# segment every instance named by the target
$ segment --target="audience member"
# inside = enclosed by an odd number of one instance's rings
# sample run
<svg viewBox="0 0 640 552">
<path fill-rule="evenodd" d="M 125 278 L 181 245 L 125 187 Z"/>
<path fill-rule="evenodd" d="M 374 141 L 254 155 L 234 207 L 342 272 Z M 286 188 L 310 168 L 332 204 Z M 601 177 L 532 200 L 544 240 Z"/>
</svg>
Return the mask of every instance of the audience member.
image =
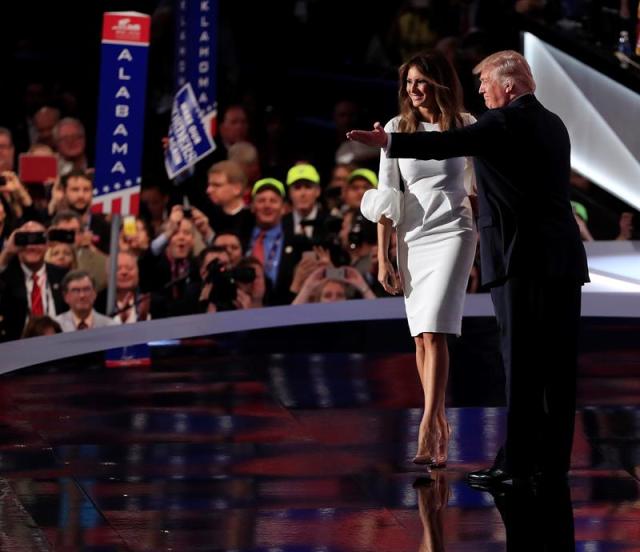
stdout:
<svg viewBox="0 0 640 552">
<path fill-rule="evenodd" d="M 59 168 L 58 172 L 61 177 L 65 176 L 74 171 L 86 171 L 89 167 L 86 152 L 86 141 L 84 125 L 78 119 L 72 118 L 62 118 L 55 126 L 53 130 L 53 138 L 59 157 Z"/>
<path fill-rule="evenodd" d="M 238 163 L 242 168 L 246 176 L 248 187 L 252 187 L 255 182 L 261 177 L 261 170 L 259 153 L 256 147 L 251 142 L 242 141 L 235 143 L 229 147 L 228 154 L 228 160 Z"/>
<path fill-rule="evenodd" d="M 51 224 L 50 229 L 66 230 L 74 233 L 74 240 L 73 245 L 74 255 L 77 265 L 75 268 L 88 272 L 92 278 L 98 293 L 107 287 L 108 282 L 106 266 L 107 266 L 107 255 L 98 249 L 93 243 L 93 234 L 83 226 L 83 217 L 78 213 L 69 209 L 61 210 L 53 217 Z M 55 244 L 50 242 L 50 246 Z"/>
<path fill-rule="evenodd" d="M 331 178 L 323 194 L 325 204 L 331 215 L 342 217 L 343 213 L 343 191 L 347 184 L 349 175 L 357 168 L 355 165 L 346 163 L 337 163 L 334 167 L 331 174 Z"/>
<path fill-rule="evenodd" d="M 248 141 L 249 135 L 249 123 L 246 110 L 241 104 L 234 104 L 229 106 L 224 110 L 219 127 L 219 133 L 220 139 L 218 145 L 227 156 L 230 147 L 239 142 Z"/>
<path fill-rule="evenodd" d="M 29 193 L 16 174 L 12 171 L 2 171 L 0 175 L 5 182 L 0 185 L 0 194 L 4 196 L 16 218 L 24 221 L 32 219 L 36 221 L 39 217 L 33 206 L 33 201 Z"/>
<path fill-rule="evenodd" d="M 241 166 L 234 161 L 227 161 L 216 162 L 209 170 L 207 192 L 210 203 L 206 212 L 214 233 L 229 231 L 236 232 L 241 238 L 245 247 L 250 237 L 250 232 L 255 222 L 253 215 L 246 205 L 244 198 L 245 188 L 247 184 L 247 177 Z"/>
<path fill-rule="evenodd" d="M 169 195 L 165 189 L 161 186 L 156 184 L 152 184 L 143 187 L 141 191 L 141 216 L 146 219 L 150 226 L 152 231 L 150 238 L 156 238 L 161 232 L 161 228 L 168 216 Z"/>
<path fill-rule="evenodd" d="M 359 210 L 363 195 L 368 190 L 376 187 L 378 183 L 377 175 L 372 170 L 365 168 L 360 168 L 353 171 L 347 179 L 346 185 L 343 187 L 342 200 L 346 209 L 352 209 Z"/>
<path fill-rule="evenodd" d="M 46 145 L 55 150 L 56 144 L 54 137 L 54 129 L 60 120 L 60 110 L 56 108 L 47 106 L 43 106 L 33 115 L 32 124 L 31 145 Z"/>
<path fill-rule="evenodd" d="M 119 251 L 126 251 L 131 253 L 137 257 L 141 256 L 149 250 L 151 241 L 150 238 L 150 231 L 144 220 L 140 218 L 135 218 L 131 229 L 127 228 L 127 224 L 124 220 L 121 226 L 119 237 Z"/>
<path fill-rule="evenodd" d="M 76 256 L 74 250 L 70 244 L 58 242 L 49 242 L 47 250 L 45 254 L 45 262 L 59 267 L 68 271 L 71 270 L 76 270 L 78 267 Z"/>
<path fill-rule="evenodd" d="M 81 215 L 83 228 L 92 232 L 91 239 L 93 245 L 108 255 L 109 250 L 111 226 L 106 216 L 100 213 L 92 213 L 91 208 L 93 197 L 93 182 L 91 177 L 85 172 L 78 170 L 73 170 L 60 179 L 60 184 L 62 192 L 62 198 L 60 204 L 56 206 L 55 212 L 62 208 L 71 210 Z"/>
<path fill-rule="evenodd" d="M 6 171 L 13 171 L 15 164 L 15 148 L 11 131 L 4 127 L 0 127 L 0 174 Z"/>
<path fill-rule="evenodd" d="M 286 183 L 288 187 L 289 198 L 292 208 L 291 212 L 283 216 L 283 225 L 288 233 L 305 238 L 305 242 L 310 244 L 319 241 L 323 236 L 323 225 L 327 215 L 319 202 L 321 193 L 320 176 L 315 168 L 309 164 L 297 164 L 290 168 L 287 174 Z"/>
<path fill-rule="evenodd" d="M 115 306 L 116 310 L 112 317 L 117 324 L 128 324 L 151 319 L 151 299 L 150 294 L 142 294 L 140 290 L 140 283 L 138 261 L 136 255 L 129 251 L 122 251 L 118 253 L 116 279 L 116 302 Z M 106 297 L 100 297 L 102 305 L 106 303 Z"/>
<path fill-rule="evenodd" d="M 194 256 L 194 248 L 197 231 L 192 220 L 184 217 L 181 206 L 175 206 L 166 225 L 172 229 L 159 237 L 169 238 L 165 248 L 154 254 L 150 253 L 142 256 L 139 261 L 141 288 L 142 292 L 152 292 L 153 318 L 167 316 L 188 314 L 196 312 L 198 297 L 200 289 L 200 279 L 198 265 Z"/>
<path fill-rule="evenodd" d="M 55 318 L 64 332 L 111 326 L 116 324 L 114 320 L 97 312 L 93 307 L 97 297 L 95 286 L 92 277 L 85 271 L 78 270 L 67 273 L 62 282 L 62 290 L 65 303 L 69 306 L 69 310 L 59 315 Z"/>
<path fill-rule="evenodd" d="M 21 337 L 25 338 L 54 335 L 62 333 L 62 330 L 59 323 L 49 316 L 44 315 L 40 316 L 30 317 L 26 325 Z"/>
<path fill-rule="evenodd" d="M 66 307 L 61 294 L 60 283 L 67 271 L 45 262 L 46 244 L 45 226 L 37 222 L 29 221 L 14 231 L 5 242 L 0 257 L 0 340 L 18 339 L 22 333 L 29 316 L 38 316 L 45 315 L 54 316 L 65 311 Z M 26 245 L 16 244 L 16 235 L 21 239 L 25 239 Z"/>
<path fill-rule="evenodd" d="M 243 256 L 243 252 L 242 243 L 238 234 L 231 232 L 222 232 L 217 235 L 213 241 L 213 245 L 223 247 L 226 251 L 229 257 L 229 264 L 231 268 L 237 266 Z"/>
<path fill-rule="evenodd" d="M 375 299 L 375 295 L 361 274 L 352 267 L 343 267 L 336 269 L 330 268 L 319 268 L 313 271 L 306 280 L 292 304 L 314 303 L 319 302 L 323 303 L 340 301 L 348 299 L 355 293 L 365 299 Z"/>
<path fill-rule="evenodd" d="M 287 232 L 281 221 L 284 213 L 285 189 L 283 182 L 273 178 L 264 178 L 255 183 L 252 192 L 253 199 L 252 210 L 255 216 L 256 224 L 252 231 L 248 251 L 263 264 L 266 277 L 270 287 L 267 294 L 266 303 L 273 305 L 290 303 L 292 298 L 289 288 L 292 280 L 294 268 L 300 253 L 293 248 L 293 235 Z"/>
</svg>

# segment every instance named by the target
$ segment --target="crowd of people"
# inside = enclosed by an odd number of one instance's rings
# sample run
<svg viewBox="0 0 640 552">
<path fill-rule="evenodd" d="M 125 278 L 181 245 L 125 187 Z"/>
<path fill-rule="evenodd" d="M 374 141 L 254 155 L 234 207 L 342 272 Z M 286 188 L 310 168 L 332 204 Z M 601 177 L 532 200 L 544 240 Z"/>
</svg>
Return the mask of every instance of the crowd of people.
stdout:
<svg viewBox="0 0 640 552">
<path fill-rule="evenodd" d="M 364 103 L 335 96 L 331 121 L 300 117 L 293 123 L 283 109 L 268 103 L 261 117 L 254 96 L 236 92 L 243 82 L 220 82 L 228 97 L 220 112 L 215 151 L 176 185 L 162 176 L 162 132 L 166 132 L 163 87 L 150 64 L 154 91 L 148 106 L 158 117 L 148 117 L 140 214 L 124 220 L 120 231 L 115 305 L 107 305 L 110 222 L 108 216 L 91 212 L 93 197 L 92 145 L 94 121 L 82 116 L 79 99 L 63 87 L 57 90 L 33 81 L 23 92 L 24 113 L 3 110 L 0 122 L 0 340 L 202 312 L 386 296 L 393 293 L 378 282 L 379 263 L 377 226 L 361 215 L 360 206 L 364 193 L 378 186 L 379 150 L 345 140 L 345 133 L 363 122 Z M 507 33 L 491 33 L 492 26 L 503 26 L 505 14 L 534 12 L 542 3 L 505 2 L 410 2 L 393 10 L 390 29 L 373 29 L 359 54 L 359 63 L 394 70 L 410 51 L 434 47 L 454 64 L 462 82 L 462 98 L 469 112 L 477 116 L 484 110 L 470 68 L 491 49 L 512 41 Z M 614 220 L 596 207 L 603 203 L 587 180 L 574 174 L 574 211 L 583 239 L 632 239 L 634 216 L 619 205 Z M 37 184 L 21 181 L 17 160 L 20 153 L 56 157 L 57 176 Z M 295 26 L 303 40 L 310 40 L 315 28 L 324 28 L 320 3 L 300 2 L 308 11 L 294 10 Z M 465 286 L 468 293 L 483 291 L 477 254 Z M 388 258 L 393 272 L 398 271 L 395 233 L 389 234 Z M 163 28 L 161 18 L 166 3 L 159 2 L 154 15 L 156 33 Z M 502 36 L 501 43 L 492 44 L 488 36 Z M 236 44 L 237 56 L 242 57 L 242 44 Z M 342 56 L 351 51 L 347 46 L 339 48 Z M 155 37 L 156 48 L 165 43 Z"/>
</svg>

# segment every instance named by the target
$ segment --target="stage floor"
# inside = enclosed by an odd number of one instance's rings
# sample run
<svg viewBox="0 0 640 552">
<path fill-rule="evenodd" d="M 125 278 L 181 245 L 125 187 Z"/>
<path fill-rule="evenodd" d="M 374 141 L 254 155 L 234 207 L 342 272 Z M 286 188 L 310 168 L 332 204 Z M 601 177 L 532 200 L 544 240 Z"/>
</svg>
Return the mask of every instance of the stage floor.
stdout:
<svg viewBox="0 0 640 552">
<path fill-rule="evenodd" d="M 586 318 L 580 362 L 579 401 L 570 485 L 571 509 L 564 509 L 561 488 L 534 509 L 528 496 L 494 496 L 467 487 L 464 472 L 490 464 L 502 438 L 504 415 L 502 386 L 493 323 L 488 317 L 465 321 L 464 338 L 451 341 L 452 369 L 446 406 L 453 430 L 449 466 L 425 482 L 426 471 L 411 464 L 421 412 L 421 395 L 406 325 L 402 320 L 317 325 L 221 335 L 211 338 L 154 344 L 150 368 L 105 368 L 101 354 L 64 360 L 6 374 L 0 378 L 0 551 L 227 551 L 232 552 L 505 551 L 507 530 L 513 542 L 534 543 L 550 531 L 575 531 L 576 551 L 640 551 L 640 320 Z M 549 550 L 568 552 L 557 538 Z M 497 506 L 510 512 L 504 521 Z M 509 550 L 528 550 L 526 544 Z"/>
</svg>

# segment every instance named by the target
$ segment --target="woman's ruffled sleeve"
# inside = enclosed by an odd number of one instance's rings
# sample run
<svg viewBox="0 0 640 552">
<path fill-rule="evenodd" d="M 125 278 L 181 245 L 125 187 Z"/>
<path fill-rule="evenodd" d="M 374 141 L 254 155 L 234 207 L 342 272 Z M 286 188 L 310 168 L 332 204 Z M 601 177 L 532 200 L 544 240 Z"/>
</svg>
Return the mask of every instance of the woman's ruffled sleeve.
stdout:
<svg viewBox="0 0 640 552">
<path fill-rule="evenodd" d="M 368 220 L 377 223 L 383 215 L 392 221 L 394 228 L 402 222 L 404 207 L 404 195 L 400 188 L 401 176 L 397 159 L 388 158 L 382 149 L 380 155 L 379 180 L 378 187 L 365 192 L 361 204 L 361 212 Z M 392 119 L 385 126 L 385 132 L 396 132 L 396 119 Z"/>
</svg>

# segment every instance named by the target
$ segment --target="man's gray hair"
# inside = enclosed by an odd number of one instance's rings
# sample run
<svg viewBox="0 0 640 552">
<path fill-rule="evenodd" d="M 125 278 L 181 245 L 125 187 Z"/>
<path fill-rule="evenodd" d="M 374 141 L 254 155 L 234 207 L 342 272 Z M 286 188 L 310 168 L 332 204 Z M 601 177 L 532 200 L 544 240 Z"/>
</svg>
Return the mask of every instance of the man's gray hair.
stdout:
<svg viewBox="0 0 640 552">
<path fill-rule="evenodd" d="M 473 74 L 478 74 L 484 71 L 488 71 L 502 84 L 517 84 L 520 88 L 532 93 L 537 88 L 529 65 L 525 58 L 518 52 L 511 50 L 505 50 L 493 54 L 482 60 L 473 70 Z"/>
<path fill-rule="evenodd" d="M 53 129 L 53 137 L 56 142 L 59 137 L 59 130 L 62 126 L 72 124 L 78 127 L 81 131 L 84 137 L 85 133 L 85 129 L 83 123 L 79 119 L 71 117 L 65 117 L 57 122 Z"/>
<path fill-rule="evenodd" d="M 90 281 L 94 290 L 96 289 L 96 284 L 95 280 L 92 275 L 88 272 L 84 270 L 72 270 L 65 275 L 61 283 L 61 286 L 64 293 L 68 291 L 69 286 L 71 282 L 81 280 L 87 277 Z"/>
</svg>

